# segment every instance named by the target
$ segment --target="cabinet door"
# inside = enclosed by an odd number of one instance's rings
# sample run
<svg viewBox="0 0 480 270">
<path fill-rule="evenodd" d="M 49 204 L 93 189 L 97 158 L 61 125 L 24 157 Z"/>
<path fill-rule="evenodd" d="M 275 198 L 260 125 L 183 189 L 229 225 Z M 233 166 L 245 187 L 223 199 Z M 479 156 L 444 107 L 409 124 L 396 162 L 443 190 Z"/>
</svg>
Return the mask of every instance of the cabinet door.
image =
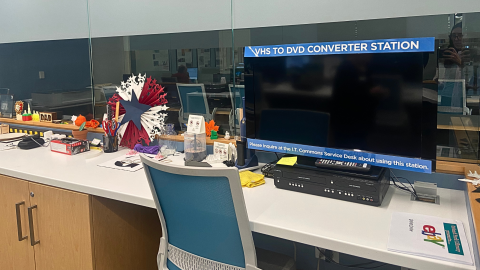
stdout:
<svg viewBox="0 0 480 270">
<path fill-rule="evenodd" d="M 28 182 L 0 175 L 0 269 L 18 269 L 35 270 L 34 251 L 29 241 L 27 209 L 30 205 L 29 198 L 29 193 Z"/>
<path fill-rule="evenodd" d="M 30 190 L 34 196 L 30 197 L 31 207 L 37 207 L 32 209 L 32 214 L 35 240 L 40 242 L 34 245 L 35 254 L 36 270 L 89 270 L 93 269 L 92 240 L 90 212 L 90 199 L 88 195 L 56 188 L 34 183 L 29 183 Z"/>
</svg>

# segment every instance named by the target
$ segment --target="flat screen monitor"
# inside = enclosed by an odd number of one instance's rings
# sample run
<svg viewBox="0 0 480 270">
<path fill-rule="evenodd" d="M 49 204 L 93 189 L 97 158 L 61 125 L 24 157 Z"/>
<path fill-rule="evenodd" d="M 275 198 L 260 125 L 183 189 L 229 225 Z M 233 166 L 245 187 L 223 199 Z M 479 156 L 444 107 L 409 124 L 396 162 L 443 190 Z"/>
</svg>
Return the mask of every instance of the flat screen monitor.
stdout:
<svg viewBox="0 0 480 270">
<path fill-rule="evenodd" d="M 187 71 L 189 74 L 190 79 L 197 80 L 198 78 L 198 68 L 187 68 Z"/>
<path fill-rule="evenodd" d="M 436 100 L 424 99 L 422 86 L 423 74 L 423 53 L 387 53 L 299 56 L 245 58 L 245 97 L 246 133 L 247 138 L 333 148 L 347 150 L 358 150 L 380 154 L 435 160 L 436 156 L 436 143 L 435 139 L 437 107 Z"/>
</svg>

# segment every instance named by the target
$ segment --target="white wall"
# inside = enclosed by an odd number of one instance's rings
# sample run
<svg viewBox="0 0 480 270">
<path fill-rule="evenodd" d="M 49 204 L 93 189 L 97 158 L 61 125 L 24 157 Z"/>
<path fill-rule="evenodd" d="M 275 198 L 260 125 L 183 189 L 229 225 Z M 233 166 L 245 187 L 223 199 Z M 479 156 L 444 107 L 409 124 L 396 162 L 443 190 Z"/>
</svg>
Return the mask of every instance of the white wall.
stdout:
<svg viewBox="0 0 480 270">
<path fill-rule="evenodd" d="M 100 37 L 123 36 L 219 30 L 231 29 L 231 0 L 196 0 L 62 0 L 0 0 L 0 43 L 63 39 L 84 38 L 89 36 L 88 24 L 90 19 L 90 33 L 93 38 Z M 363 0 L 359 1 L 345 0 L 234 0 L 234 27 L 238 29 L 331 22 L 335 22 L 438 14 L 451 14 L 457 12 L 480 12 L 479 0 L 458 0 L 454 1 L 438 0 Z M 294 40 L 302 35 L 293 28 L 289 39 Z"/>
<path fill-rule="evenodd" d="M 234 28 L 241 28 L 267 27 L 274 26 L 319 23 L 374 19 L 427 15 L 444 14 L 462 12 L 480 12 L 480 7 L 479 0 L 457 0 L 453 1 L 441 0 L 356 0 L 298 0 L 294 1 L 288 0 L 234 0 Z"/>
<path fill-rule="evenodd" d="M 0 43 L 5 43 L 46 40 L 84 38 L 88 38 L 88 23 L 87 0 L 10 0 L 0 0 Z"/>
<path fill-rule="evenodd" d="M 231 9 L 230 0 L 118 0 L 89 0 L 91 27 L 91 33 L 92 37 L 99 37 L 133 35 L 158 34 L 214 30 L 231 29 Z"/>
</svg>

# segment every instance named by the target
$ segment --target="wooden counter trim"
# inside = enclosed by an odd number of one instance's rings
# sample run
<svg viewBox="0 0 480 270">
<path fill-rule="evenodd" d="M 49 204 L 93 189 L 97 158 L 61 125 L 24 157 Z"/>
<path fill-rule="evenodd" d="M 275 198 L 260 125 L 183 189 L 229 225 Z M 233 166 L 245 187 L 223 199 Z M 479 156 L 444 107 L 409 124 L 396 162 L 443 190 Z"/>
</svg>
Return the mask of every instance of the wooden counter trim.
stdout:
<svg viewBox="0 0 480 270">
<path fill-rule="evenodd" d="M 21 125 L 33 127 L 37 127 L 57 129 L 72 130 L 78 130 L 77 126 L 69 124 L 58 124 L 43 122 L 23 121 L 19 121 L 15 119 L 5 118 L 0 118 L 0 123 L 4 123 L 11 124 Z M 215 141 L 222 143 L 232 143 L 236 146 L 236 140 L 232 139 L 227 140 L 223 138 L 223 135 L 219 135 L 219 138 L 215 140 L 212 140 L 208 137 L 206 141 L 207 145 L 213 145 Z M 91 128 L 87 128 L 88 132 L 99 133 L 104 133 L 103 128 L 97 128 L 95 129 Z M 180 135 L 176 135 L 173 139 L 173 141 L 182 142 L 184 141 L 184 137 Z"/>
<path fill-rule="evenodd" d="M 479 127 L 469 126 L 447 125 L 437 125 L 437 129 L 448 130 L 459 130 L 472 131 L 476 131 L 476 132 L 480 131 L 480 129 Z"/>
<path fill-rule="evenodd" d="M 436 165 L 436 172 L 441 173 L 454 174 L 463 175 L 465 170 L 465 166 L 472 165 L 472 164 L 456 162 L 443 161 L 437 160 Z"/>
<path fill-rule="evenodd" d="M 208 145 L 212 145 L 215 143 L 213 142 L 227 143 L 225 144 L 231 143 L 235 145 L 236 147 L 236 141 L 233 139 L 231 139 L 227 140 L 223 138 L 223 135 L 219 135 L 218 134 L 219 138 L 215 140 L 213 140 L 208 137 L 207 136 L 206 143 Z M 183 142 L 184 141 L 184 137 L 183 136 L 179 134 L 172 138 L 171 136 L 169 139 L 170 140 L 179 142 Z"/>
<path fill-rule="evenodd" d="M 80 128 L 79 127 L 72 124 L 57 124 L 46 122 L 23 121 L 19 121 L 15 119 L 5 118 L 0 118 L 0 123 L 5 123 L 12 124 L 29 126 L 34 127 L 50 128 L 54 129 L 73 130 L 77 130 Z M 104 133 L 103 129 L 101 128 L 86 128 L 89 132 L 98 133 Z"/>
</svg>

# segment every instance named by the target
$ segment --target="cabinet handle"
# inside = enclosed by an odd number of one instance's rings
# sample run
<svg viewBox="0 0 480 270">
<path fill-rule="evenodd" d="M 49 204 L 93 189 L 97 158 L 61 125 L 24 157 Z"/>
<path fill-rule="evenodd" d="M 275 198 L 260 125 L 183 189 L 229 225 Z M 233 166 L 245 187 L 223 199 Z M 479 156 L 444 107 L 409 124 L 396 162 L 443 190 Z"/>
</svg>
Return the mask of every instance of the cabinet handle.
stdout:
<svg viewBox="0 0 480 270">
<path fill-rule="evenodd" d="M 22 230 L 21 219 L 20 206 L 25 204 L 25 202 L 23 201 L 21 202 L 20 202 L 15 205 L 16 211 L 17 224 L 18 238 L 19 241 L 23 241 L 23 240 L 27 239 L 27 236 L 22 236 Z"/>
<path fill-rule="evenodd" d="M 38 205 L 34 205 L 34 206 L 28 208 L 29 226 L 30 230 L 30 234 L 31 246 L 33 246 L 41 242 L 39 241 L 41 240 L 35 241 L 35 240 L 33 224 L 33 217 L 32 210 L 38 207 L 36 206 Z"/>
</svg>

